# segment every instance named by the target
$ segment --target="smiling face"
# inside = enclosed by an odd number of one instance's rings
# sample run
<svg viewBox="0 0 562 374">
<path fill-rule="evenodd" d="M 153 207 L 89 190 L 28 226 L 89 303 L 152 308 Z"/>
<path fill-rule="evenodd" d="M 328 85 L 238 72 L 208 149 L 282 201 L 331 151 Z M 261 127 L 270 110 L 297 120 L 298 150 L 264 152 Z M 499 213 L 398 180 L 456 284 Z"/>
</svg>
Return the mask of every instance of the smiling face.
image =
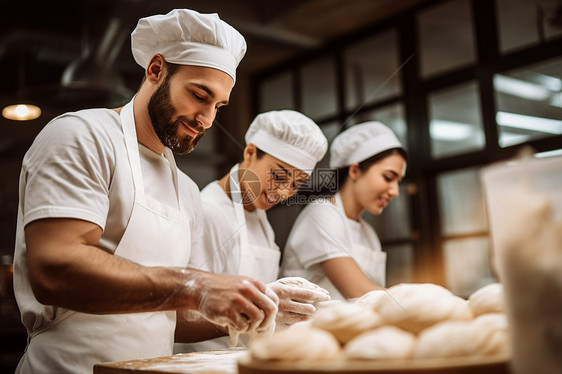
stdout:
<svg viewBox="0 0 562 374">
<path fill-rule="evenodd" d="M 401 182 L 406 165 L 404 158 L 397 153 L 393 153 L 388 156 L 371 165 L 367 170 L 360 170 L 358 164 L 351 165 L 349 171 L 349 178 L 353 184 L 354 196 L 361 207 L 373 214 L 380 214 L 391 200 L 399 196 L 399 183 Z"/>
<path fill-rule="evenodd" d="M 155 131 L 161 143 L 177 154 L 185 154 L 191 152 L 199 140 L 205 133 L 206 129 L 210 128 L 220 107 L 228 104 L 228 99 L 234 83 L 233 79 L 228 74 L 212 68 L 191 66 L 178 66 L 173 74 L 167 74 L 150 98 L 148 105 L 148 112 Z"/>
<path fill-rule="evenodd" d="M 249 197 L 245 203 L 245 209 L 253 211 L 255 208 L 266 210 L 294 195 L 298 190 L 299 186 L 308 178 L 308 174 L 266 153 L 258 158 L 258 151 L 254 144 L 250 143 L 244 150 L 244 160 L 240 165 L 240 186 L 244 194 Z M 249 170 L 249 172 L 243 172 L 244 169 Z"/>
</svg>

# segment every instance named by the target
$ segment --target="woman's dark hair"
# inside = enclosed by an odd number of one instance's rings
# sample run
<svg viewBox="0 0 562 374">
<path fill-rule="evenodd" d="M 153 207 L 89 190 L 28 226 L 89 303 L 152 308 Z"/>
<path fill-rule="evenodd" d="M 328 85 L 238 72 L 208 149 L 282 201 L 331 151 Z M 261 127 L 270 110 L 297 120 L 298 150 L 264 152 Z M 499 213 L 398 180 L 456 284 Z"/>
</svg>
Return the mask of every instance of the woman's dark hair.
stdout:
<svg viewBox="0 0 562 374">
<path fill-rule="evenodd" d="M 400 155 L 406 161 L 408 160 L 408 156 L 406 151 L 401 148 L 393 148 L 377 154 L 365 160 L 358 163 L 358 166 L 361 171 L 365 171 L 369 169 L 372 165 L 387 157 L 391 155 L 396 154 Z M 349 173 L 349 166 L 347 166 L 342 168 L 336 169 L 336 174 L 338 186 L 338 190 L 340 190 L 347 180 Z"/>
</svg>

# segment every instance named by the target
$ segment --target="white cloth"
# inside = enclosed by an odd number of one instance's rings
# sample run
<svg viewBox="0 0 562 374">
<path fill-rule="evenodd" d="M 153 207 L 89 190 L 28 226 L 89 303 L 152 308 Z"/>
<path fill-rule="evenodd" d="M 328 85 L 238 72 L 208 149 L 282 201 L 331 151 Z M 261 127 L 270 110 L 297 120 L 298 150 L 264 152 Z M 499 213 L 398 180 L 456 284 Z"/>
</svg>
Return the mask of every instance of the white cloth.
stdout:
<svg viewBox="0 0 562 374">
<path fill-rule="evenodd" d="M 340 168 L 363 161 L 373 156 L 390 149 L 397 148 L 404 149 L 400 142 L 392 130 L 381 122 L 375 121 L 364 122 L 351 127 L 344 131 L 334 138 L 330 148 L 330 168 Z"/>
<path fill-rule="evenodd" d="M 132 200 L 139 201 L 138 194 L 134 193 L 134 183 L 119 115 L 112 110 L 96 109 L 63 115 L 50 122 L 40 134 L 24 158 L 20 180 L 20 194 L 15 259 L 14 287 L 23 322 L 31 338 L 26 354 L 21 362 L 21 372 L 41 372 L 48 369 L 52 372 L 90 373 L 95 363 L 167 354 L 171 353 L 175 320 L 175 312 L 110 315 L 89 315 L 40 304 L 33 296 L 27 275 L 26 252 L 23 227 L 35 219 L 59 217 L 82 219 L 95 223 L 104 229 L 99 245 L 104 250 L 148 266 L 163 265 L 185 266 L 188 262 L 190 245 L 196 248 L 201 246 L 202 219 L 198 189 L 194 182 L 178 170 L 178 198 L 172 172 L 177 170 L 169 154 L 167 160 L 140 146 L 140 160 L 141 180 L 147 187 L 144 201 L 160 214 L 140 213 L 141 218 L 136 218 L 139 210 Z M 146 225 L 168 229 L 167 221 L 160 220 L 167 213 L 174 218 L 175 228 L 164 235 L 165 239 L 146 230 Z M 153 252 L 135 251 L 140 247 L 151 248 Z M 157 201 L 172 191 L 172 198 Z M 182 203 L 178 211 L 178 199 Z"/>
<path fill-rule="evenodd" d="M 304 208 L 297 218 L 290 232 L 284 251 L 280 277 L 300 276 L 328 290 L 332 300 L 346 300 L 332 283 L 331 283 L 321 267 L 322 262 L 335 258 L 350 257 L 354 259 L 369 279 L 377 285 L 384 286 L 385 278 L 386 253 L 382 251 L 380 242 L 373 228 L 363 219 L 359 222 L 350 219 L 346 216 L 342 206 L 328 201 L 316 201 Z M 340 199 L 338 194 L 335 199 Z"/>
<path fill-rule="evenodd" d="M 215 68 L 229 74 L 236 82 L 236 69 L 246 51 L 246 43 L 242 35 L 230 25 L 220 19 L 217 14 L 203 14 L 187 9 L 175 9 L 164 15 L 156 15 L 140 19 L 137 26 L 131 35 L 132 51 L 135 61 L 146 70 L 150 59 L 159 52 L 167 62 L 183 65 L 190 65 Z"/>
<path fill-rule="evenodd" d="M 250 125 L 245 135 L 246 144 L 252 143 L 261 150 L 298 169 L 310 174 L 318 161 L 322 159 L 327 151 L 328 141 L 317 124 L 306 116 L 298 112 L 290 110 L 281 110 L 265 112 L 257 115 Z"/>
<path fill-rule="evenodd" d="M 230 199 L 216 181 L 209 184 L 201 192 L 205 217 L 205 250 L 194 252 L 190 260 L 190 266 L 199 269 L 219 273 L 248 276 L 259 280 L 266 284 L 277 280 L 279 268 L 280 254 L 279 248 L 275 243 L 274 232 L 267 219 L 265 211 L 257 209 L 253 211 L 246 211 L 240 203 L 240 196 L 232 193 L 238 185 L 238 164 L 231 169 L 231 194 L 234 200 Z M 229 337 L 222 337 L 192 344 L 176 344 L 173 352 L 178 353 L 193 351 L 203 351 L 229 348 Z M 246 344 L 247 340 L 242 339 L 241 343 Z"/>
</svg>

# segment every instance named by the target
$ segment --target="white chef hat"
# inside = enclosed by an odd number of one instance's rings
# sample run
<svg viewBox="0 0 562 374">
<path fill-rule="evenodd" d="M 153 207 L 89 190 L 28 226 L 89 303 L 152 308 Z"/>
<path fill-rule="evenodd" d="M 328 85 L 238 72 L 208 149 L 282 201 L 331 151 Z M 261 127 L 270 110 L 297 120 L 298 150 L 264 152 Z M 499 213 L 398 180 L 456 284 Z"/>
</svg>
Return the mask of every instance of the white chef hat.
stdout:
<svg viewBox="0 0 562 374">
<path fill-rule="evenodd" d="M 351 127 L 339 134 L 333 141 L 330 148 L 330 168 L 342 168 L 365 160 L 384 151 L 395 148 L 404 149 L 395 134 L 391 129 L 382 123 L 377 121 L 371 121 L 359 124 Z"/>
<path fill-rule="evenodd" d="M 326 153 L 328 141 L 319 127 L 313 120 L 298 112 L 290 110 L 262 112 L 251 123 L 245 135 L 246 144 L 252 143 L 261 150 L 296 168 L 310 174 L 318 161 L 322 159 Z"/>
<path fill-rule="evenodd" d="M 140 19 L 137 26 L 131 35 L 132 51 L 135 61 L 141 66 L 146 69 L 151 58 L 158 53 L 162 55 L 167 62 L 184 65 L 190 65 L 214 68 L 226 72 L 236 81 L 236 68 L 246 52 L 246 43 L 242 35 L 230 25 L 220 19 L 217 14 L 203 14 L 187 9 L 175 9 L 164 15 L 156 15 Z"/>
</svg>

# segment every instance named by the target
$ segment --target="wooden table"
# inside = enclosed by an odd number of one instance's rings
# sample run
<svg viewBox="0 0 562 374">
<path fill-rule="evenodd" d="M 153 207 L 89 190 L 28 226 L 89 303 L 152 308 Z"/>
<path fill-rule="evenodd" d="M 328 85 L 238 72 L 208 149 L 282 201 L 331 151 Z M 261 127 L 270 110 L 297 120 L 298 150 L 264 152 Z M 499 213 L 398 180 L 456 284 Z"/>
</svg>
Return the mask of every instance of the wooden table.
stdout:
<svg viewBox="0 0 562 374">
<path fill-rule="evenodd" d="M 163 373 L 172 374 L 234 374 L 238 373 L 237 364 L 238 359 L 247 354 L 247 348 L 232 348 L 232 349 L 181 354 L 163 357 L 133 360 L 113 363 L 105 363 L 94 365 L 94 374 L 159 374 Z"/>
</svg>

